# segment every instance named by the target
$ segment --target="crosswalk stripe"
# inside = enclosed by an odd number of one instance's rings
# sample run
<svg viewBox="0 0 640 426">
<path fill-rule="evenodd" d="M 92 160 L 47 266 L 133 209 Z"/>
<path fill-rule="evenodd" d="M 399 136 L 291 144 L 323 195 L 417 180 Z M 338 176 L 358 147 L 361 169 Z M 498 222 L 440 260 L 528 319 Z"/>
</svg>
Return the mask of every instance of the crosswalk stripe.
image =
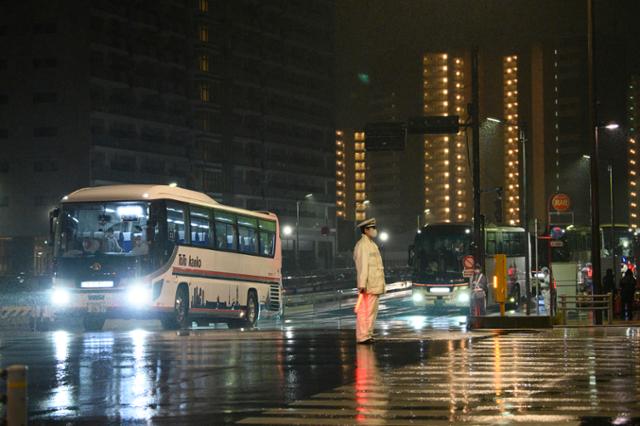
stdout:
<svg viewBox="0 0 640 426">
<path fill-rule="evenodd" d="M 331 425 L 360 424 L 400 425 L 421 423 L 438 424 L 462 423 L 485 424 L 507 423 L 530 424 L 554 423 L 581 424 L 581 417 L 630 419 L 640 416 L 640 339 L 639 333 L 608 332 L 616 335 L 592 336 L 585 338 L 570 337 L 557 330 L 543 334 L 525 334 L 503 335 L 470 342 L 439 356 L 397 369 L 377 369 L 375 356 L 359 356 L 375 349 L 358 349 L 355 382 L 316 394 L 307 399 L 293 402 L 285 408 L 266 409 L 261 415 L 241 420 L 240 424 L 290 425 L 295 424 Z"/>
</svg>

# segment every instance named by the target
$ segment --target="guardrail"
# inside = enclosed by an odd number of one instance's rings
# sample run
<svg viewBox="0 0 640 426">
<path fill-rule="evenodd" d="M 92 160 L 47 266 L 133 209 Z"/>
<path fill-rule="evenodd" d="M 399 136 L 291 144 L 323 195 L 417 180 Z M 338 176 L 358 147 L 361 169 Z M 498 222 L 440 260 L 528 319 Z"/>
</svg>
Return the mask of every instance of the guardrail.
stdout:
<svg viewBox="0 0 640 426">
<path fill-rule="evenodd" d="M 287 294 L 285 291 L 284 304 L 284 315 L 305 312 L 315 312 L 318 306 L 329 307 L 336 307 L 341 310 L 343 301 L 347 299 L 356 299 L 358 294 L 357 289 L 353 288 L 343 289 L 313 293 L 293 294 Z M 413 283 L 409 281 L 399 281 L 387 285 L 387 294 L 401 291 L 411 289 Z"/>
<path fill-rule="evenodd" d="M 283 283 L 285 290 L 288 294 L 296 294 L 313 293 L 327 291 L 343 290 L 356 287 L 356 279 L 355 268 L 342 268 L 338 269 L 317 271 L 302 275 L 285 275 L 283 279 Z M 385 278 L 387 282 L 407 281 L 411 279 L 411 272 L 409 268 L 404 267 L 402 268 L 385 268 Z"/>
<path fill-rule="evenodd" d="M 613 298 L 611 293 L 604 295 L 578 295 L 574 296 L 560 295 L 560 304 L 558 308 L 558 312 L 562 312 L 562 324 L 566 326 L 567 320 L 567 311 L 574 311 L 578 312 L 583 311 L 593 312 L 598 311 L 607 311 L 608 324 L 613 324 Z"/>
<path fill-rule="evenodd" d="M 2 423 L 8 426 L 22 426 L 26 425 L 28 420 L 27 413 L 27 375 L 28 367 L 25 365 L 13 365 L 0 371 L 0 379 L 6 380 L 6 393 L 0 397 L 4 406 L 4 417 Z"/>
</svg>

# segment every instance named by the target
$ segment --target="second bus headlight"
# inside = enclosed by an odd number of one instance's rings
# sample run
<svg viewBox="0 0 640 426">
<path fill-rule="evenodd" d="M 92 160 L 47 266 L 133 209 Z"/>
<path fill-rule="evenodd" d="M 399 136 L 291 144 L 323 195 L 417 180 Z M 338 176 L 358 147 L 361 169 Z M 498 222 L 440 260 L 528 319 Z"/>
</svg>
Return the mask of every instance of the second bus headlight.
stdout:
<svg viewBox="0 0 640 426">
<path fill-rule="evenodd" d="M 143 284 L 137 283 L 127 288 L 126 295 L 126 299 L 129 304 L 134 307 L 143 307 L 147 305 L 151 302 L 151 287 Z"/>
</svg>

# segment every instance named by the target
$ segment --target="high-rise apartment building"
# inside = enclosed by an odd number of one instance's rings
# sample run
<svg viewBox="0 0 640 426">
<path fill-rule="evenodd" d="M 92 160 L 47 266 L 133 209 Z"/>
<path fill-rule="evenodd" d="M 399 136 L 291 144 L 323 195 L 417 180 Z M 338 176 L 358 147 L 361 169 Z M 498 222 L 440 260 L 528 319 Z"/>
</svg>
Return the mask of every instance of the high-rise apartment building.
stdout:
<svg viewBox="0 0 640 426">
<path fill-rule="evenodd" d="M 346 192 L 346 150 L 343 131 L 337 129 L 336 134 L 336 219 L 346 219 L 346 201 L 347 197 Z"/>
<path fill-rule="evenodd" d="M 47 239 L 47 213 L 63 195 L 79 187 L 115 183 L 174 183 L 210 194 L 221 202 L 251 209 L 267 209 L 277 213 L 284 224 L 296 222 L 296 202 L 305 199 L 300 208 L 300 257 L 312 266 L 329 264 L 334 252 L 335 204 L 335 134 L 332 107 L 333 39 L 333 2 L 320 0 L 278 3 L 244 0 L 231 2 L 162 0 L 152 3 L 105 0 L 86 2 L 30 2 L 0 3 L 0 140 L 4 149 L 0 164 L 0 272 L 33 269 L 33 263 L 11 264 L 41 251 L 33 242 Z M 292 241 L 285 241 L 285 266 L 288 251 L 293 251 Z"/>
<path fill-rule="evenodd" d="M 638 126 L 640 122 L 640 76 L 634 75 L 630 79 L 628 86 L 627 97 L 627 124 L 629 131 L 629 135 L 627 139 L 628 149 L 627 153 L 628 177 L 628 196 L 629 224 L 632 229 L 637 230 L 640 223 L 640 144 Z"/>
<path fill-rule="evenodd" d="M 465 137 L 461 131 L 456 135 L 429 135 L 424 138 L 424 181 L 425 213 L 427 222 L 466 222 L 471 220 L 472 196 L 470 175 Z M 469 101 L 468 72 L 464 55 L 445 53 L 428 53 L 423 56 L 423 115 L 456 115 L 463 116 L 466 112 L 466 106 Z"/>
<path fill-rule="evenodd" d="M 546 86 L 545 91 L 545 137 L 545 151 L 547 182 L 547 197 L 559 192 L 569 194 L 572 204 L 572 217 L 555 217 L 552 221 L 565 223 L 588 224 L 590 220 L 589 181 L 589 161 L 584 159 L 584 155 L 590 153 L 589 137 L 587 131 L 588 115 L 587 108 L 588 102 L 587 73 L 583 70 L 587 69 L 587 52 L 583 38 L 556 41 L 548 44 L 544 52 L 544 61 Z"/>
<path fill-rule="evenodd" d="M 355 175 L 354 183 L 355 193 L 354 191 L 355 205 L 355 222 L 363 221 L 366 217 L 366 212 L 368 201 L 366 191 L 366 158 L 367 154 L 365 148 L 365 132 L 354 132 L 354 177 Z"/>
<path fill-rule="evenodd" d="M 520 121 L 518 110 L 518 58 L 515 54 L 503 57 L 503 106 L 504 134 L 504 153 L 505 181 L 504 185 L 505 205 L 505 223 L 512 225 L 520 224 L 520 175 L 519 171 L 520 157 L 519 125 Z"/>
</svg>

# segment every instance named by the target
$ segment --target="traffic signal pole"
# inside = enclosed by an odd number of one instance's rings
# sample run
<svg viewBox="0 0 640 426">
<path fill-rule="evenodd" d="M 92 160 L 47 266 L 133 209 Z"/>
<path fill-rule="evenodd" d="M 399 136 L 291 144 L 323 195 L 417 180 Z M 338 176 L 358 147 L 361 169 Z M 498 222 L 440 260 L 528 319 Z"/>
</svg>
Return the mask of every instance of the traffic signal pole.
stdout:
<svg viewBox="0 0 640 426">
<path fill-rule="evenodd" d="M 480 264 L 483 272 L 485 271 L 485 265 L 483 253 L 483 248 L 481 228 L 481 213 L 480 209 L 481 205 L 480 200 L 481 193 L 480 182 L 480 161 L 479 157 L 480 147 L 480 128 L 479 105 L 478 49 L 478 46 L 473 46 L 471 56 L 471 76 L 472 96 L 470 108 L 472 135 L 473 179 L 473 214 L 474 248 L 474 255 L 476 262 Z"/>
<path fill-rule="evenodd" d="M 596 101 L 596 92 L 595 63 L 594 59 L 595 53 L 593 0 L 587 0 L 588 34 L 588 92 L 589 132 L 591 145 L 592 149 L 591 154 L 590 168 L 591 180 L 591 210 L 592 214 L 591 229 L 591 252 L 592 274 L 593 290 L 595 294 L 602 294 L 601 280 L 602 276 L 601 272 L 600 227 L 599 196 L 599 172 L 598 161 L 599 157 L 597 116 Z M 594 311 L 594 321 L 596 325 L 602 324 L 602 311 Z"/>
</svg>

